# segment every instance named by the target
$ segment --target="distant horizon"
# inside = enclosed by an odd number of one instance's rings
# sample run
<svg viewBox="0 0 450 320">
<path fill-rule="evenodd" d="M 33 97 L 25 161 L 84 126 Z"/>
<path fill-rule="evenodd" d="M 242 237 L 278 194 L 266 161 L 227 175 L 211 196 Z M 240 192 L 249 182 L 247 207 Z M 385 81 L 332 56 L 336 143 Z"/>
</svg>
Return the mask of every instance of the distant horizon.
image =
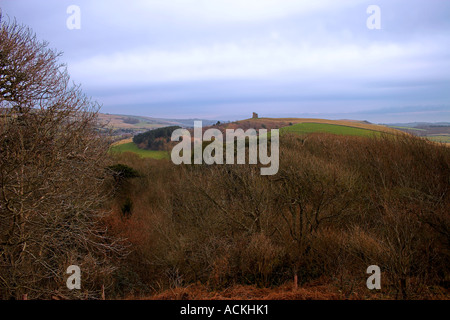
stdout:
<svg viewBox="0 0 450 320">
<path fill-rule="evenodd" d="M 347 117 L 350 115 L 342 113 L 343 114 L 336 114 L 332 115 L 328 114 L 272 114 L 270 115 L 258 114 L 258 118 L 294 118 L 317 119 L 339 120 L 366 121 L 376 124 L 385 124 L 390 125 L 399 124 L 422 123 L 428 123 L 432 124 L 443 123 L 450 124 L 450 121 L 442 120 L 437 121 L 427 120 L 401 121 L 370 121 L 369 118 Z M 213 121 L 230 122 L 243 120 L 252 118 L 252 115 L 240 116 L 233 117 L 228 119 L 224 118 L 215 118 L 198 116 L 190 117 L 184 117 L 175 115 L 161 116 L 148 115 L 144 114 L 124 113 L 118 113 L 104 112 L 100 108 L 100 113 L 108 115 L 123 116 L 142 117 L 154 119 L 169 120 L 202 120 Z"/>
</svg>

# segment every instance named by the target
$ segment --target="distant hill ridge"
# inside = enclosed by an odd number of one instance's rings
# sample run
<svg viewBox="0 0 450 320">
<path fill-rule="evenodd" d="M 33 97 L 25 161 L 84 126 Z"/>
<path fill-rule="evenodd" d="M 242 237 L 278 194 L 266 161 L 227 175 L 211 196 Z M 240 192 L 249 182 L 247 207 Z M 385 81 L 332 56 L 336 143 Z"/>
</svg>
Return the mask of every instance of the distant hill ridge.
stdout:
<svg viewBox="0 0 450 320">
<path fill-rule="evenodd" d="M 250 128 L 259 129 L 278 129 L 302 123 L 314 123 L 349 127 L 387 133 L 395 134 L 402 133 L 399 130 L 382 125 L 373 124 L 367 121 L 351 120 L 333 120 L 309 118 L 251 118 L 243 120 L 212 126 L 223 130 L 240 128 L 245 130 Z"/>
<path fill-rule="evenodd" d="M 99 118 L 102 123 L 107 124 L 109 128 L 116 129 L 136 129 L 134 130 L 142 129 L 146 130 L 169 126 L 194 127 L 194 121 L 201 120 L 204 125 L 211 125 L 218 122 L 217 120 L 193 119 L 172 119 L 154 118 L 150 117 L 142 116 L 119 114 L 113 114 L 99 113 Z"/>
</svg>

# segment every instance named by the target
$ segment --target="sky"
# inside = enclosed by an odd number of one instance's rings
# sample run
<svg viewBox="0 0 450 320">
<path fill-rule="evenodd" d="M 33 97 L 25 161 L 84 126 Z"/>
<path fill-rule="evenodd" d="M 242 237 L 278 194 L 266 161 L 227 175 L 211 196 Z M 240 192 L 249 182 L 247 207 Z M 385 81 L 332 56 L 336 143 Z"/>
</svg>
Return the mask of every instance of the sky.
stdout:
<svg viewBox="0 0 450 320">
<path fill-rule="evenodd" d="M 127 0 L 0 0 L 3 19 L 13 19 L 32 28 L 39 39 L 48 41 L 50 47 L 63 52 L 61 62 L 66 63 L 72 80 L 81 85 L 84 92 L 102 105 L 101 112 L 138 115 L 161 118 L 195 118 L 225 120 L 237 120 L 251 117 L 252 111 L 267 117 L 303 117 L 366 120 L 377 123 L 419 122 L 450 122 L 450 0 L 317 0 L 313 1 L 291 0 Z M 68 29 L 67 20 L 73 21 L 73 11 L 66 11 L 71 4 L 80 8 L 79 29 Z M 378 5 L 379 20 L 374 20 L 373 11 L 368 10 L 369 5 Z M 379 22 L 380 29 L 368 28 L 368 21 Z"/>
</svg>

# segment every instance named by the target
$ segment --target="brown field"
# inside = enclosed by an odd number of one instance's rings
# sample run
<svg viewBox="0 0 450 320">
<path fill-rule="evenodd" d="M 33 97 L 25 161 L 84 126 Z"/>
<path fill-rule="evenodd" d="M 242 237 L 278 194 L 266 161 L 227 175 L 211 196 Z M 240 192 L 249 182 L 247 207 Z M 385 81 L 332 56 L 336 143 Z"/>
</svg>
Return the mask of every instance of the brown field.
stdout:
<svg viewBox="0 0 450 320">
<path fill-rule="evenodd" d="M 124 139 L 114 142 L 111 146 L 116 146 L 132 142 L 133 139 L 131 138 L 128 138 Z"/>
</svg>

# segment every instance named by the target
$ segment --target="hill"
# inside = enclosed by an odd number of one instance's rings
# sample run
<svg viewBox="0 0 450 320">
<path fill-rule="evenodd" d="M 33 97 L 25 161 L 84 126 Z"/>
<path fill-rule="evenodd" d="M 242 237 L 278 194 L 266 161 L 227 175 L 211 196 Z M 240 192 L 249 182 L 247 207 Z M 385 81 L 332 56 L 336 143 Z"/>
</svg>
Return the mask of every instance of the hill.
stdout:
<svg viewBox="0 0 450 320">
<path fill-rule="evenodd" d="M 168 126 L 170 127 L 165 127 L 147 131 L 147 132 L 136 135 L 133 137 L 133 141 L 140 149 L 153 150 L 168 150 L 169 143 L 170 145 L 172 133 L 177 129 L 182 128 L 178 126 Z"/>
<path fill-rule="evenodd" d="M 303 118 L 253 118 L 227 123 L 215 124 L 211 126 L 204 126 L 203 129 L 214 128 L 218 129 L 224 132 L 228 129 L 241 129 L 246 130 L 252 128 L 257 130 L 262 129 L 281 129 L 281 133 L 286 132 L 305 134 L 319 132 L 341 135 L 358 136 L 377 136 L 382 133 L 397 134 L 403 132 L 396 129 L 380 125 L 371 124 L 366 121 L 348 120 L 334 120 Z M 157 134 L 161 129 L 147 131 L 144 133 L 138 133 L 132 138 L 124 139 L 122 143 L 112 146 L 111 150 L 118 152 L 133 152 L 143 157 L 155 158 L 156 159 L 167 158 L 167 152 L 161 153 L 163 151 L 152 151 L 155 150 L 170 150 L 170 146 L 167 135 L 162 136 Z M 175 128 L 177 126 L 165 126 L 165 129 Z M 153 140 L 161 144 L 155 147 Z"/>
<path fill-rule="evenodd" d="M 118 281 L 130 281 L 124 290 L 134 296 L 155 299 L 207 299 L 211 298 L 246 299 L 284 298 L 295 299 L 324 298 L 341 299 L 429 299 L 448 298 L 448 232 L 450 225 L 448 210 L 450 203 L 448 180 L 450 169 L 450 148 L 406 134 L 370 138 L 338 134 L 311 134 L 307 139 L 294 135 L 283 135 L 279 148 L 279 170 L 276 176 L 261 176 L 259 165 L 201 166 L 190 167 L 174 165 L 171 161 L 151 161 L 119 154 L 115 162 L 132 168 L 140 174 L 116 195 L 111 230 L 132 241 L 134 255 L 125 257 L 123 264 L 133 277 L 117 276 Z M 375 262 L 381 266 L 399 266 L 382 270 L 382 290 L 368 290 L 364 271 Z M 303 122 L 286 127 L 295 128 L 348 130 L 352 133 L 380 132 L 346 126 Z M 169 274 L 166 270 L 177 270 Z"/>
<path fill-rule="evenodd" d="M 374 132 L 381 132 L 393 134 L 397 134 L 402 132 L 396 129 L 382 125 L 371 124 L 366 121 L 350 120 L 335 120 L 306 118 L 253 118 L 212 126 L 223 131 L 227 129 L 235 129 L 240 128 L 246 130 L 250 128 L 259 129 L 277 129 L 286 128 L 285 131 L 289 131 L 305 133 L 320 132 L 348 135 L 370 135 Z"/>
<path fill-rule="evenodd" d="M 315 132 L 319 132 L 343 135 L 364 136 L 368 136 L 379 135 L 380 131 L 359 128 L 341 125 L 322 123 L 300 123 L 294 124 L 290 126 L 281 128 L 281 132 L 287 132 L 301 134 L 306 134 Z"/>
<path fill-rule="evenodd" d="M 110 152 L 115 153 L 119 153 L 130 152 L 134 153 L 138 155 L 142 158 L 165 159 L 170 158 L 170 154 L 166 151 L 160 150 L 146 150 L 138 148 L 136 144 L 132 142 L 131 138 L 114 143 L 110 148 Z"/>
<path fill-rule="evenodd" d="M 165 119 L 131 115 L 99 113 L 99 117 L 100 123 L 104 125 L 112 131 L 113 136 L 115 136 L 117 140 L 131 137 L 140 133 L 159 128 L 171 126 L 179 126 L 185 128 L 193 127 L 194 121 L 201 120 L 206 125 L 211 125 L 217 122 L 216 120 L 188 119 Z"/>
<path fill-rule="evenodd" d="M 389 127 L 397 129 L 417 136 L 424 137 L 432 141 L 445 143 L 450 144 L 450 123 L 446 122 L 442 122 L 436 123 L 414 122 L 416 123 L 404 123 L 388 124 Z"/>
</svg>

